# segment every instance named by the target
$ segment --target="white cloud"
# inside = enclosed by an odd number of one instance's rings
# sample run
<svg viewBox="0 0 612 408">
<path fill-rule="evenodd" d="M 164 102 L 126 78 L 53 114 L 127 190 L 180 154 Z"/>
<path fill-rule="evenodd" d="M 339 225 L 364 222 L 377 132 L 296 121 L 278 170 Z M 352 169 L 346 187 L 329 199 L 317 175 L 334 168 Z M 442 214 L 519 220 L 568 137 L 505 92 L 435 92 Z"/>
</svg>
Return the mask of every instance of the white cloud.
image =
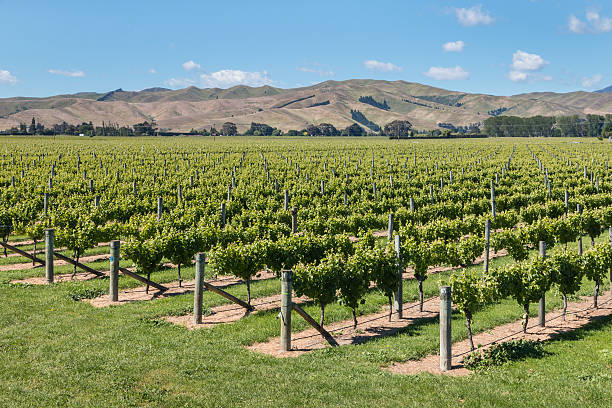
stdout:
<svg viewBox="0 0 612 408">
<path fill-rule="evenodd" d="M 517 50 L 513 55 L 513 59 L 512 68 L 517 71 L 535 71 L 539 70 L 545 66 L 549 64 L 549 62 L 543 59 L 540 55 L 527 53 L 520 50 Z"/>
<path fill-rule="evenodd" d="M 592 88 L 599 84 L 600 84 L 604 77 L 600 74 L 594 74 L 594 75 L 590 77 L 586 77 L 582 78 L 582 82 L 581 83 L 584 88 Z"/>
<path fill-rule="evenodd" d="M 458 20 L 461 25 L 466 26 L 488 25 L 493 23 L 494 19 L 488 11 L 482 9 L 482 5 L 477 5 L 479 6 L 474 6 L 468 9 L 464 8 L 454 8 Z"/>
<path fill-rule="evenodd" d="M 0 83 L 3 83 L 14 84 L 18 82 L 17 78 L 13 75 L 7 70 L 0 70 Z"/>
<path fill-rule="evenodd" d="M 427 76 L 437 80 L 464 80 L 469 78 L 469 72 L 465 71 L 462 67 L 458 66 L 453 68 L 435 67 L 430 67 L 428 71 L 424 73 Z"/>
<path fill-rule="evenodd" d="M 368 60 L 364 62 L 365 69 L 384 72 L 392 72 L 396 71 L 398 72 L 403 71 L 401 67 L 397 66 L 390 62 L 382 62 L 374 60 Z"/>
<path fill-rule="evenodd" d="M 187 70 L 188 71 L 195 69 L 200 69 L 201 67 L 201 66 L 192 60 L 191 60 L 184 62 L 182 65 L 183 69 Z"/>
<path fill-rule="evenodd" d="M 466 44 L 462 41 L 456 41 L 452 42 L 448 42 L 442 45 L 444 51 L 449 52 L 462 52 Z"/>
<path fill-rule="evenodd" d="M 158 72 L 154 69 L 152 68 L 147 71 L 152 74 L 156 74 Z"/>
<path fill-rule="evenodd" d="M 214 87 L 225 88 L 237 85 L 261 86 L 264 85 L 270 84 L 273 82 L 268 77 L 267 71 L 259 72 L 248 72 L 237 70 L 226 69 L 208 74 L 201 74 L 200 77 L 202 85 L 210 87 Z"/>
<path fill-rule="evenodd" d="M 601 16 L 596 12 L 588 12 L 586 15 L 587 20 L 593 27 L 596 32 L 608 32 L 612 31 L 612 18 L 609 18 Z"/>
<path fill-rule="evenodd" d="M 512 70 L 513 71 L 510 71 L 508 76 L 511 81 L 516 82 L 523 82 L 527 80 L 528 78 L 528 74 L 524 72 Z"/>
<path fill-rule="evenodd" d="M 183 87 L 192 86 L 196 84 L 196 81 L 192 80 L 193 79 L 181 78 L 172 78 L 166 81 L 165 80 L 165 85 L 172 87 Z"/>
<path fill-rule="evenodd" d="M 586 23 L 585 23 L 576 17 L 575 15 L 571 14 L 569 18 L 569 20 L 568 27 L 571 32 L 578 34 L 582 34 L 585 32 L 586 28 Z"/>
<path fill-rule="evenodd" d="M 296 69 L 301 72 L 311 73 L 315 73 L 321 76 L 334 76 L 335 74 L 333 71 L 320 68 L 313 68 L 305 66 L 300 66 L 302 67 L 297 67 Z"/>
<path fill-rule="evenodd" d="M 84 77 L 85 73 L 84 72 L 80 70 L 74 71 L 68 71 L 53 69 L 49 69 L 48 72 L 55 75 L 60 75 L 70 77 Z"/>
<path fill-rule="evenodd" d="M 588 11 L 586 14 L 586 18 L 587 22 L 581 20 L 573 14 L 570 15 L 568 25 L 569 31 L 576 34 L 583 34 L 588 31 L 594 33 L 604 33 L 612 31 L 612 18 L 601 16 L 598 12 L 592 11 Z"/>
</svg>

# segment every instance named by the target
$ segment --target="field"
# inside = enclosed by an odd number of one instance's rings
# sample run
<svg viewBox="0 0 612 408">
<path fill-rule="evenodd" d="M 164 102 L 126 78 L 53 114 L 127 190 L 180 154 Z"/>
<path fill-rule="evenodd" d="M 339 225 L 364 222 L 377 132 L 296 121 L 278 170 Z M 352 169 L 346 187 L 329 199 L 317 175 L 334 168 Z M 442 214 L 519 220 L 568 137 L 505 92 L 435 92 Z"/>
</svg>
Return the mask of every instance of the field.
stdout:
<svg viewBox="0 0 612 408">
<path fill-rule="evenodd" d="M 300 406 L 607 406 L 612 405 L 612 320 L 610 313 L 542 343 L 543 352 L 458 376 L 422 372 L 412 375 L 395 374 L 386 368 L 436 355 L 440 349 L 440 323 L 436 313 L 414 319 L 390 335 L 375 334 L 362 343 L 315 349 L 289 359 L 257 352 L 246 347 L 277 340 L 280 333 L 279 304 L 231 320 L 191 329 L 169 322 L 194 312 L 195 253 L 205 252 L 209 261 L 204 270 L 206 281 L 247 302 L 281 294 L 280 271 L 293 270 L 294 298 L 317 322 L 324 308 L 324 327 L 357 319 L 356 334 L 364 334 L 363 324 L 374 314 L 389 311 L 389 297 L 397 300 L 398 271 L 405 272 L 400 290 L 404 302 L 418 306 L 421 293 L 427 310 L 436 311 L 441 284 L 453 288 L 452 341 L 467 340 L 466 316 L 475 337 L 502 325 L 522 321 L 528 304 L 529 331 L 535 331 L 538 300 L 544 293 L 546 313 L 558 312 L 565 302 L 582 302 L 590 311 L 597 285 L 601 310 L 610 310 L 610 269 L 612 257 L 608 228 L 612 226 L 612 176 L 609 171 L 610 143 L 591 139 L 500 139 L 437 141 L 393 141 L 376 138 L 40 138 L 0 138 L 0 230 L 3 240 L 31 253 L 35 239 L 40 258 L 44 260 L 44 229 L 55 229 L 55 250 L 108 275 L 114 261 L 109 259 L 109 241 L 121 240 L 120 266 L 178 292 L 171 295 L 153 289 L 145 296 L 142 282 L 119 274 L 119 302 L 109 302 L 109 278 L 79 275 L 72 280 L 73 266 L 55 260 L 55 284 L 45 284 L 45 268 L 9 251 L 0 260 L 0 403 L 4 406 L 230 406 L 235 407 Z M 202 293 L 203 318 L 213 320 L 230 301 L 209 290 Z M 311 327 L 294 312 L 291 330 L 295 338 Z M 389 214 L 393 214 L 392 234 L 400 237 L 399 249 L 388 244 Z M 487 271 L 480 262 L 484 250 L 491 256 Z M 139 300 L 125 301 L 128 291 L 139 291 Z M 546 242 L 546 258 L 538 257 L 539 242 Z M 486 219 L 491 220 L 490 243 L 485 238 Z M 183 287 L 178 289 L 179 266 Z"/>
</svg>

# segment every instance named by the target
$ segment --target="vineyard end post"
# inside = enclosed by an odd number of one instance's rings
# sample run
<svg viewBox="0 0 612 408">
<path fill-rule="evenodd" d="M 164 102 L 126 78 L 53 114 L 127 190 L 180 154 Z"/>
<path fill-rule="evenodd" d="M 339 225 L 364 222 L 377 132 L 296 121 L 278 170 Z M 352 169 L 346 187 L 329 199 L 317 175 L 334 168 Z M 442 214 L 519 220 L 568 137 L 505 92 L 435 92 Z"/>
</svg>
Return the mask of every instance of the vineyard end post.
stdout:
<svg viewBox="0 0 612 408">
<path fill-rule="evenodd" d="M 540 327 L 545 327 L 545 295 L 543 295 L 541 299 L 539 301 L 539 310 L 538 314 L 539 324 Z M 546 257 L 546 242 L 544 241 L 539 241 L 539 255 L 541 259 L 545 259 Z"/>
<path fill-rule="evenodd" d="M 194 320 L 194 324 L 202 324 L 202 306 L 203 284 L 204 279 L 205 259 L 205 254 L 201 252 L 196 254 L 195 277 L 194 307 L 194 313 L 193 311 Z"/>
<path fill-rule="evenodd" d="M 162 197 L 158 197 L 157 202 L 157 220 L 160 221 L 162 217 L 163 206 L 163 202 Z"/>
<path fill-rule="evenodd" d="M 283 271 L 281 279 L 281 309 L 280 313 L 281 325 L 281 335 L 280 348 L 283 353 L 291 349 L 291 322 L 292 300 L 292 272 L 290 271 Z"/>
<path fill-rule="evenodd" d="M 393 307 L 397 317 L 397 319 L 402 319 L 403 315 L 402 309 L 403 307 L 403 277 L 402 268 L 398 268 L 398 285 L 395 294 Z M 398 261 L 401 262 L 400 257 L 400 236 L 396 234 L 394 241 L 394 247 Z"/>
<path fill-rule="evenodd" d="M 297 210 L 294 206 L 291 210 L 292 229 L 292 233 L 295 234 L 297 233 Z"/>
<path fill-rule="evenodd" d="M 451 331 L 451 290 L 450 286 L 442 286 L 440 289 L 440 371 L 447 371 L 451 369 L 452 365 Z"/>
<path fill-rule="evenodd" d="M 485 248 L 483 268 L 485 274 L 488 273 L 489 269 L 489 262 L 490 240 L 490 235 L 491 223 L 490 219 L 487 219 L 485 223 Z"/>
<path fill-rule="evenodd" d="M 46 279 L 48 284 L 52 284 L 54 281 L 54 267 L 53 263 L 54 257 L 54 241 L 55 229 L 45 229 L 45 271 Z"/>
<path fill-rule="evenodd" d="M 120 240 L 114 240 L 110 242 L 110 287 L 109 291 L 110 301 L 114 302 L 118 302 L 118 275 L 119 269 L 120 247 Z"/>
</svg>

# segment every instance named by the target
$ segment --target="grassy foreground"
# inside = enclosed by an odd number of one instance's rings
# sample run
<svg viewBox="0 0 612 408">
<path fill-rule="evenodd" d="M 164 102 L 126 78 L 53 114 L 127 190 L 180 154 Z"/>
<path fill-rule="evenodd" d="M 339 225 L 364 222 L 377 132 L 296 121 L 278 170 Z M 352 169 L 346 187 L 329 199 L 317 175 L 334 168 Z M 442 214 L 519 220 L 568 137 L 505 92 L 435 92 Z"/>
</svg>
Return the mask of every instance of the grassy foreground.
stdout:
<svg viewBox="0 0 612 408">
<path fill-rule="evenodd" d="M 0 286 L 0 403 L 2 407 L 45 406 L 166 406 L 256 407 L 277 406 L 420 406 L 564 406 L 612 406 L 612 318 L 607 318 L 547 344 L 545 358 L 512 363 L 463 378 L 439 377 L 428 374 L 401 377 L 379 369 L 395 361 L 419 358 L 437 351 L 439 329 L 436 319 L 423 320 L 392 337 L 375 340 L 362 345 L 320 350 L 292 359 L 278 359 L 249 352 L 242 346 L 278 335 L 279 325 L 274 311 L 258 313 L 233 324 L 192 332 L 159 320 L 160 316 L 190 312 L 194 296 L 187 295 L 100 309 L 73 300 L 74 291 L 99 290 L 109 287 L 106 279 L 41 286 L 10 285 L 7 278 L 15 272 L 1 276 Z M 513 300 L 506 300 L 487 307 L 474 317 L 474 331 L 479 332 L 520 318 L 522 310 Z M 253 296 L 264 296 L 280 292 L 279 281 L 272 280 L 253 284 Z M 329 305 L 326 321 L 349 319 L 350 311 L 341 305 Z M 370 293 L 361 312 L 370 314 L 386 302 L 378 293 Z M 467 337 L 462 316 L 453 314 L 453 339 L 458 340 Z M 445 279 L 449 274 L 429 277 L 425 284 L 426 296 L 436 295 L 438 279 Z M 206 291 L 203 302 L 206 308 L 225 303 L 220 297 Z M 404 301 L 417 299 L 415 282 L 405 282 Z M 548 310 L 560 306 L 560 299 L 553 289 L 547 299 Z M 236 295 L 245 296 L 244 285 L 229 288 Z M 580 295 L 591 295 L 592 284 L 585 282 Z M 294 328 L 297 332 L 307 327 L 296 317 Z M 492 267 L 508 262 L 507 257 L 492 261 Z M 174 272 L 166 271 L 159 278 L 172 279 Z M 315 316 L 318 308 L 313 305 L 306 309 Z M 122 278 L 123 285 L 131 286 L 130 281 Z"/>
</svg>

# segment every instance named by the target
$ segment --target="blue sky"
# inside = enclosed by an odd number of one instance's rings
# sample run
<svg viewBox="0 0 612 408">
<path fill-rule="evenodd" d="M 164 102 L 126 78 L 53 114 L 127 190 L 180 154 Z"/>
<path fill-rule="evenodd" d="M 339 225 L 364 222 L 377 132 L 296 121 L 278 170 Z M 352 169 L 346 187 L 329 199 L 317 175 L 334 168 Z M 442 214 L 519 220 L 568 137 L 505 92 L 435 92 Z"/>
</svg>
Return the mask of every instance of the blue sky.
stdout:
<svg viewBox="0 0 612 408">
<path fill-rule="evenodd" d="M 285 88 L 309 85 L 331 79 L 368 78 L 417 82 L 452 90 L 507 95 L 535 91 L 562 92 L 599 89 L 612 84 L 612 1 L 579 1 L 527 0 L 485 2 L 455 1 L 351 1 L 337 0 L 317 1 L 136 1 L 0 1 L 4 39 L 0 48 L 0 97 L 21 96 L 43 96 L 84 91 L 135 90 L 157 86 L 176 88 L 189 86 L 226 88 L 241 83 L 256 86 L 264 84 Z"/>
</svg>

